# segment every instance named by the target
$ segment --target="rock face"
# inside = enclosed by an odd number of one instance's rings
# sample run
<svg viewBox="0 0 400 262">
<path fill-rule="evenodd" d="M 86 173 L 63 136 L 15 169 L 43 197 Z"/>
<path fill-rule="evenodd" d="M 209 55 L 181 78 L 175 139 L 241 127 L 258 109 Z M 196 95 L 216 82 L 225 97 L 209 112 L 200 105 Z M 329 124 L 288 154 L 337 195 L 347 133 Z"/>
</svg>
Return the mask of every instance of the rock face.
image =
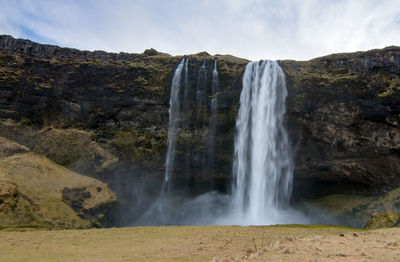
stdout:
<svg viewBox="0 0 400 262">
<path fill-rule="evenodd" d="M 117 192 L 126 222 L 131 221 L 137 214 L 137 210 L 143 210 L 157 193 L 163 178 L 167 133 L 169 100 L 172 74 L 183 57 L 174 57 L 150 49 L 142 54 L 108 53 L 100 51 L 90 52 L 39 44 L 6 36 L 0 36 L 0 135 L 26 146 L 29 150 L 49 158 L 58 164 L 109 183 L 112 189 Z M 285 60 L 279 62 L 286 74 L 288 92 L 287 107 L 287 122 L 295 158 L 294 190 L 293 201 L 323 197 L 330 194 L 381 194 L 400 186 L 400 47 L 389 47 L 382 50 L 332 55 L 303 62 Z M 177 142 L 176 166 L 174 172 L 175 186 L 196 194 L 209 189 L 210 179 L 214 183 L 213 188 L 220 191 L 229 191 L 235 123 L 238 108 L 242 74 L 248 61 L 230 56 L 210 55 L 204 52 L 188 56 L 188 78 L 192 100 L 186 108 Z M 205 81 L 212 81 L 211 74 L 215 59 L 217 61 L 221 91 L 218 95 L 218 107 L 213 176 L 208 176 L 202 167 L 205 158 L 211 96 L 211 90 L 207 90 L 203 108 L 196 108 L 194 98 L 199 81 L 199 70 L 204 64 L 209 75 Z M 84 199 L 85 192 L 66 191 L 66 201 L 80 212 L 80 206 L 73 204 Z M 205 112 L 198 122 L 196 116 L 198 111 Z"/>
<path fill-rule="evenodd" d="M 296 154 L 295 187 L 295 193 L 300 195 L 307 191 L 314 195 L 322 195 L 330 193 L 352 193 L 356 192 L 375 193 L 383 193 L 399 186 L 400 180 L 400 128 L 400 48 L 394 47 L 389 47 L 384 49 L 350 54 L 340 54 L 319 58 L 305 62 L 281 61 L 282 66 L 286 72 L 289 89 L 288 106 L 288 124 Z M 308 188 L 314 188 L 311 192 Z"/>
</svg>

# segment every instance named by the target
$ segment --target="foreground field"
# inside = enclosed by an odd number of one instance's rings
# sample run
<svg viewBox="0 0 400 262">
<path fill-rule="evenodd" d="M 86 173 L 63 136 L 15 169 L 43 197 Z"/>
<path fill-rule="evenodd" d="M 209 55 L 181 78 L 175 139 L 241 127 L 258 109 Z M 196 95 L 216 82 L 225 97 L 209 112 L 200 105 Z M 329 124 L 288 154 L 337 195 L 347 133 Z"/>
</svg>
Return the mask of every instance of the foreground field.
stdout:
<svg viewBox="0 0 400 262">
<path fill-rule="evenodd" d="M 397 261 L 400 256 L 400 229 L 392 229 L 373 231 L 361 231 L 349 228 L 321 226 L 283 226 L 261 227 L 215 226 L 198 227 L 172 226 L 170 227 L 139 227 L 83 230 L 43 231 L 11 232 L 0 231 L 0 261 L 57 261 L 61 262 L 68 261 L 212 261 Z"/>
</svg>

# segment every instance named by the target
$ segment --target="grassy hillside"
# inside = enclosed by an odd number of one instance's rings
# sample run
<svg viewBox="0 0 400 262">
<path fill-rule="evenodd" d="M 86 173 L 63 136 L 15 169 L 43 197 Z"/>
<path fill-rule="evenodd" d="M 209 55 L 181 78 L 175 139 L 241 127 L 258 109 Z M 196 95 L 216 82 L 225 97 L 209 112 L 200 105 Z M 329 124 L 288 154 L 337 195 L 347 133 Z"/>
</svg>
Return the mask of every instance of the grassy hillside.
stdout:
<svg viewBox="0 0 400 262">
<path fill-rule="evenodd" d="M 0 227 L 4 228 L 11 227 L 33 227 L 56 228 L 86 228 L 97 226 L 107 225 L 110 208 L 115 204 L 116 198 L 115 194 L 109 189 L 107 185 L 95 179 L 80 175 L 61 166 L 42 156 L 29 152 L 27 148 L 11 141 L 0 137 L 0 186 Z"/>
</svg>

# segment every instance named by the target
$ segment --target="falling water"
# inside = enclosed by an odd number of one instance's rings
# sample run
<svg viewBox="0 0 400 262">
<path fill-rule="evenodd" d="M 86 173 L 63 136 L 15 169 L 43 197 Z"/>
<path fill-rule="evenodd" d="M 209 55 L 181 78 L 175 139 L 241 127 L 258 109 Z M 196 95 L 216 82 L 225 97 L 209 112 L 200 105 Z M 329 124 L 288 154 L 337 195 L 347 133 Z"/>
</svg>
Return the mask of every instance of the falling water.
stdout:
<svg viewBox="0 0 400 262">
<path fill-rule="evenodd" d="M 196 118 L 195 123 L 196 131 L 198 131 L 202 129 L 205 116 L 205 112 L 204 107 L 206 103 L 206 95 L 207 77 L 206 62 L 205 60 L 199 70 L 198 77 L 197 85 L 196 98 Z"/>
<path fill-rule="evenodd" d="M 168 182 L 170 178 L 174 163 L 176 142 L 176 138 L 178 130 L 179 125 L 180 111 L 180 102 L 179 97 L 181 81 L 182 70 L 184 67 L 185 62 L 185 58 L 183 58 L 179 65 L 175 70 L 172 82 L 171 88 L 171 92 L 169 104 L 170 104 L 169 111 L 168 135 L 167 142 L 167 152 L 165 166 L 166 166 L 165 173 L 165 181 Z"/>
<path fill-rule="evenodd" d="M 188 65 L 189 59 L 186 59 L 184 66 L 185 73 L 184 78 L 184 92 L 183 104 L 186 109 L 189 105 L 189 84 L 188 69 Z"/>
<path fill-rule="evenodd" d="M 300 213 L 288 207 L 289 198 L 291 193 L 292 165 L 288 137 L 284 125 L 286 90 L 284 73 L 276 62 L 267 61 L 248 63 L 243 78 L 243 87 L 240 98 L 240 108 L 237 116 L 233 172 L 234 177 L 233 182 L 232 194 L 228 195 L 215 192 L 211 183 L 211 191 L 194 197 L 183 194 L 170 188 L 172 171 L 174 170 L 175 150 L 178 132 L 185 132 L 182 115 L 186 113 L 184 94 L 181 84 L 185 84 L 185 89 L 189 90 L 187 85 L 188 63 L 187 59 L 182 59 L 175 71 L 172 82 L 170 102 L 165 179 L 164 185 L 158 198 L 135 223 L 135 225 L 203 225 L 216 224 L 261 225 L 294 223 L 298 224 L 309 223 L 308 219 Z M 212 161 L 214 157 L 216 125 L 217 117 L 219 84 L 217 66 L 215 61 L 212 76 L 212 96 L 210 108 L 210 118 L 208 128 L 208 140 L 202 141 L 210 151 L 204 151 Z M 195 106 L 204 107 L 203 99 L 207 85 L 207 74 L 205 64 L 199 70 L 197 85 L 197 93 L 192 92 L 193 100 L 197 97 Z M 205 159 L 204 154 L 200 153 L 197 164 L 203 164 Z M 213 172 L 213 162 L 209 162 L 208 171 Z M 193 127 L 201 134 L 202 129 L 198 129 L 194 122 Z M 204 170 L 196 170 L 205 173 Z"/>
<path fill-rule="evenodd" d="M 220 91 L 219 88 L 219 82 L 217 66 L 217 62 L 215 59 L 214 64 L 213 72 L 212 87 L 212 94 L 215 95 L 216 93 L 216 92 Z"/>
<path fill-rule="evenodd" d="M 215 148 L 215 144 L 216 128 L 218 104 L 217 93 L 219 90 L 219 83 L 217 66 L 217 62 L 215 59 L 212 75 L 212 96 L 210 106 L 210 117 L 209 124 L 208 143 L 207 147 L 208 151 L 207 172 L 212 177 L 214 169 Z M 211 189 L 213 189 L 213 182 L 212 184 L 213 179 L 211 179 Z"/>
<path fill-rule="evenodd" d="M 284 74 L 277 62 L 269 61 L 252 62 L 247 65 L 243 78 L 243 87 L 240 98 L 240 106 L 236 124 L 236 130 L 233 172 L 234 177 L 233 188 L 233 201 L 234 209 L 238 217 L 239 224 L 272 224 L 285 222 L 279 219 L 281 209 L 287 206 L 291 192 L 292 184 L 292 165 L 289 147 L 288 136 L 284 126 L 285 102 L 287 94 Z"/>
</svg>

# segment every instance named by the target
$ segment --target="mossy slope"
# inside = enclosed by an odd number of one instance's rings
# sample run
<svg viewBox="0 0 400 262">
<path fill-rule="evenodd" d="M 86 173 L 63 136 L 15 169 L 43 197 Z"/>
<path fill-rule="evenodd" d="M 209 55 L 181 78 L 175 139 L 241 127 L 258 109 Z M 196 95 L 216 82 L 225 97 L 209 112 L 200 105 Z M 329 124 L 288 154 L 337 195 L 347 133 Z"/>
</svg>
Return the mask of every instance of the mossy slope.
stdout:
<svg viewBox="0 0 400 262">
<path fill-rule="evenodd" d="M 0 158 L 0 227 L 30 227 L 63 228 L 86 228 L 97 226 L 108 225 L 110 217 L 109 213 L 116 200 L 115 194 L 109 189 L 107 185 L 95 179 L 80 175 L 61 166 L 44 157 L 28 152 L 23 152 Z M 5 139 L 0 138 L 0 147 L 8 143 L 8 148 L 12 147 L 26 151 L 25 148 Z M 65 196 L 65 192 L 74 190 L 78 193 L 69 198 Z"/>
<path fill-rule="evenodd" d="M 368 221 L 365 227 L 367 229 L 390 228 L 388 227 L 399 227 L 400 221 L 400 213 L 390 212 L 375 212 L 377 213 L 373 213 L 371 217 Z"/>
<path fill-rule="evenodd" d="M 399 188 L 380 196 L 372 196 L 350 195 L 330 195 L 310 201 L 309 203 L 321 208 L 329 214 L 341 220 L 344 220 L 348 224 L 355 226 L 362 227 L 366 226 L 368 221 L 374 213 L 391 212 L 400 213 L 400 188 Z"/>
</svg>

